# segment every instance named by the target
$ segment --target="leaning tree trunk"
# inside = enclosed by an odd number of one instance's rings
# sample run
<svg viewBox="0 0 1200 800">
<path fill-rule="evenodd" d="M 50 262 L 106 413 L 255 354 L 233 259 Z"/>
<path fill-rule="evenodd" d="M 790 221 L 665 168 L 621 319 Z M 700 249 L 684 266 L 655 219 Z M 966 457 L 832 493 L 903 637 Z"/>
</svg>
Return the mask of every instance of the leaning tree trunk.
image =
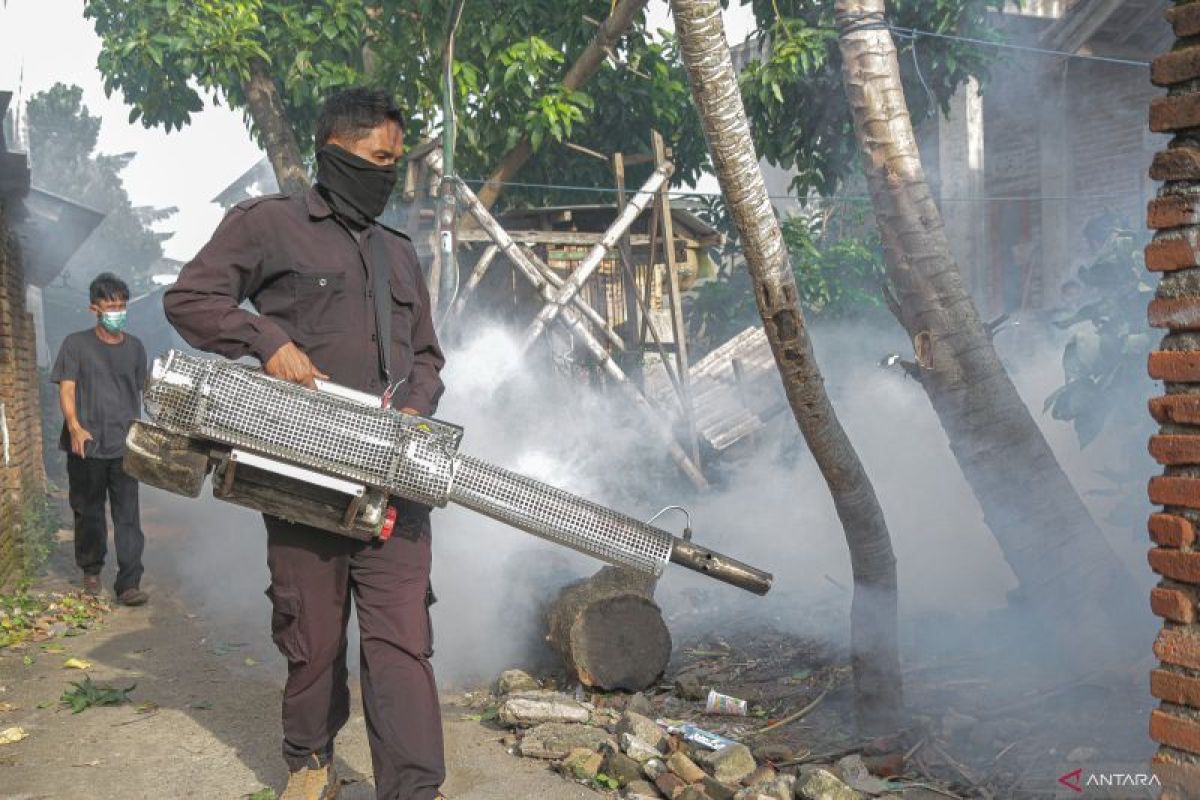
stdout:
<svg viewBox="0 0 1200 800">
<path fill-rule="evenodd" d="M 586 686 L 607 691 L 638 692 L 653 686 L 666 670 L 671 652 L 671 637 L 658 606 L 653 600 L 654 578 L 629 570 L 607 565 L 591 577 L 565 587 L 551 605 L 547 615 L 549 644 L 558 652 L 569 672 Z"/>
<path fill-rule="evenodd" d="M 1019 594 L 1036 617 L 1049 623 L 1065 654 L 1078 664 L 1095 666 L 1097 658 L 1128 656 L 1126 634 L 1134 629 L 1129 622 L 1144 604 L 1129 575 L 1084 506 L 1003 367 L 962 280 L 924 174 L 902 87 L 895 45 L 884 23 L 884 0 L 836 0 L 844 80 L 884 250 L 898 318 L 914 341 L 923 384 L 949 440 L 952 450 L 983 511 L 985 519 L 1021 585 Z"/>
<path fill-rule="evenodd" d="M 243 85 L 249 112 L 275 174 L 280 191 L 287 193 L 304 191 L 310 184 L 296 140 L 268 64 L 261 59 L 255 58 L 250 63 L 250 76 Z"/>
<path fill-rule="evenodd" d="M 828 399 L 801 312 L 793 272 L 760 170 L 723 25 L 720 0 L 671 0 L 681 49 L 718 178 L 740 236 L 761 316 L 796 421 L 830 490 L 849 546 L 855 586 L 851 618 L 852 659 L 856 693 L 856 710 L 860 726 L 868 730 L 886 730 L 898 722 L 902 701 L 897 635 L 897 583 L 895 561 L 886 522 L 870 482 Z"/>
<path fill-rule="evenodd" d="M 562 85 L 565 90 L 572 91 L 582 88 L 597 72 L 624 33 L 647 5 L 648 0 L 620 0 L 605 21 L 601 23 L 593 39 L 577 59 L 564 77 Z M 485 208 L 490 209 L 501 194 L 505 182 L 511 180 L 530 159 L 533 152 L 530 136 L 526 133 L 505 155 L 478 193 L 479 198 Z"/>
</svg>

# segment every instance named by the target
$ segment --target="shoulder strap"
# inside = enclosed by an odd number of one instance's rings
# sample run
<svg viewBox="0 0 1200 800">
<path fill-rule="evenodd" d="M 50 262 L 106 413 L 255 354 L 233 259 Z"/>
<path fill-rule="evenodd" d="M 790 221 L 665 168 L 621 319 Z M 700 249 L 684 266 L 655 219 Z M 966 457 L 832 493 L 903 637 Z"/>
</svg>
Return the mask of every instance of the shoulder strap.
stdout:
<svg viewBox="0 0 1200 800">
<path fill-rule="evenodd" d="M 390 386 L 392 380 L 391 375 L 391 265 L 386 252 L 385 235 L 383 231 L 374 229 L 369 232 L 375 306 L 376 329 L 378 341 L 380 367 L 385 385 Z"/>
</svg>

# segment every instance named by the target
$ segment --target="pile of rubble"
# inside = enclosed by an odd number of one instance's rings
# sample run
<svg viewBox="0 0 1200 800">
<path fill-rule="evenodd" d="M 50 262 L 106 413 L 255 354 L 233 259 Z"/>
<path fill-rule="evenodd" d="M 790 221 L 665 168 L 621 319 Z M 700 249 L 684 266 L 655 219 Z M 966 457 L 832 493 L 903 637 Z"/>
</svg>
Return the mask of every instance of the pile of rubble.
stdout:
<svg viewBox="0 0 1200 800">
<path fill-rule="evenodd" d="M 884 794 L 912 799 L 956 796 L 935 789 L 920 789 L 876 776 L 867 766 L 888 774 L 887 764 L 897 762 L 865 748 L 862 755 L 849 755 L 827 764 L 807 758 L 794 759 L 789 748 L 766 744 L 751 747 L 687 723 L 661 718 L 655 704 L 641 693 L 626 697 L 599 697 L 591 703 L 581 691 L 573 695 L 543 688 L 529 674 L 514 669 L 501 675 L 486 718 L 511 731 L 503 739 L 511 754 L 553 762 L 564 775 L 601 791 L 619 791 L 619 797 L 634 800 L 856 800 Z"/>
</svg>

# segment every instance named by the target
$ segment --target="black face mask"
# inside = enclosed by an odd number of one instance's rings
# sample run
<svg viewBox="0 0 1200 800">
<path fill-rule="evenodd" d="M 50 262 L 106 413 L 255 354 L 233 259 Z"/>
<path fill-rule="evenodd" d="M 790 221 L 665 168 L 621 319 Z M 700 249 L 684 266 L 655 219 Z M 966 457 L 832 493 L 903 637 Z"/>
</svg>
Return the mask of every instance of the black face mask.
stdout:
<svg viewBox="0 0 1200 800">
<path fill-rule="evenodd" d="M 334 196 L 334 208 L 358 223 L 368 224 L 383 212 L 397 180 L 397 170 L 395 165 L 382 166 L 363 159 L 336 145 L 326 144 L 319 149 L 316 155 L 317 167 L 317 182 Z"/>
</svg>

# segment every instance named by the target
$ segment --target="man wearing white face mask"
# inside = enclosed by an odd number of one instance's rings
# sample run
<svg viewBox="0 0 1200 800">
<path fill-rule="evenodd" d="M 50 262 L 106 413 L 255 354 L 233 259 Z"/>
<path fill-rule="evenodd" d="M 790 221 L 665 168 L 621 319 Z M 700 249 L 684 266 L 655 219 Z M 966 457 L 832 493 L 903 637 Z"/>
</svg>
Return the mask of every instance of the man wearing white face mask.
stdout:
<svg viewBox="0 0 1200 800">
<path fill-rule="evenodd" d="M 95 327 L 69 335 L 62 343 L 50 379 L 59 385 L 59 400 L 65 420 L 59 446 L 68 453 L 69 501 L 74 514 L 76 564 L 81 568 L 83 590 L 96 595 L 100 590 L 100 574 L 107 551 L 106 496 L 110 503 L 118 565 L 114 589 L 118 602 L 132 606 L 145 604 L 149 597 L 140 587 L 144 538 L 140 523 L 137 481 L 124 472 L 122 465 L 126 436 L 133 420 L 139 417 L 147 364 L 146 350 L 137 338 L 123 331 L 129 294 L 128 286 L 112 273 L 102 273 L 89 287 L 89 310 L 98 316 Z"/>
</svg>

